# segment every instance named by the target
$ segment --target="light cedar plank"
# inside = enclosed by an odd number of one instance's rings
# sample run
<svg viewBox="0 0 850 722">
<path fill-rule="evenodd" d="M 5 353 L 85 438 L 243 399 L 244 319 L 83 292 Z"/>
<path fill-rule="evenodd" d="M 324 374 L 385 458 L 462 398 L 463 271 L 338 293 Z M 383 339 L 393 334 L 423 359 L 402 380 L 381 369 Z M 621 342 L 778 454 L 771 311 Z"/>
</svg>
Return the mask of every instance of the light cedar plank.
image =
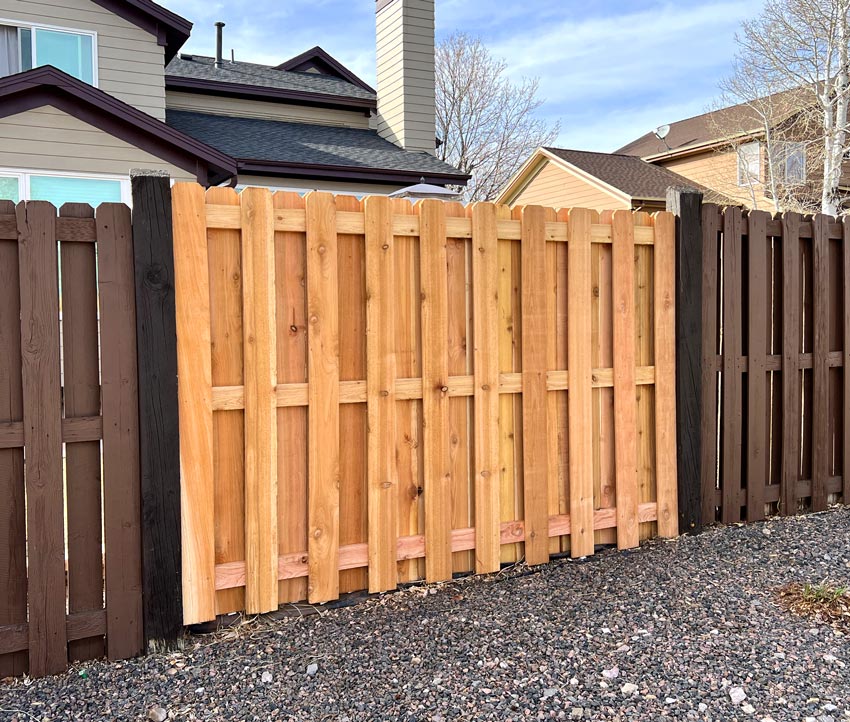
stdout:
<svg viewBox="0 0 850 722">
<path fill-rule="evenodd" d="M 546 369 L 551 370 L 557 369 L 557 276 L 558 272 L 557 261 L 557 244 L 544 242 L 545 266 L 544 287 L 546 308 L 545 313 L 546 337 Z M 547 508 L 550 516 L 558 516 L 560 508 L 559 447 L 560 442 L 558 432 L 558 407 L 561 394 L 546 393 L 546 412 L 548 433 L 547 442 Z M 558 554 L 561 550 L 561 540 L 557 537 L 550 537 L 548 544 L 549 554 Z M 551 208 L 545 208 L 545 218 L 548 223 L 556 220 L 556 211 Z"/>
<path fill-rule="evenodd" d="M 364 203 L 366 222 L 365 255 L 366 265 L 366 310 L 368 445 L 368 587 L 371 594 L 395 589 L 398 577 L 396 549 L 398 532 L 398 479 L 396 455 L 396 407 L 395 306 L 397 295 L 395 280 L 395 243 L 392 233 L 390 200 L 382 196 L 369 196 Z"/>
<path fill-rule="evenodd" d="M 675 218 L 670 212 L 657 212 L 652 218 L 655 231 L 654 258 L 654 330 L 656 379 L 655 390 L 655 427 L 657 524 L 659 536 L 667 538 L 678 537 L 678 478 L 676 432 L 676 406 L 675 387 L 676 383 L 675 354 L 676 343 L 675 336 Z"/>
<path fill-rule="evenodd" d="M 130 209 L 123 204 L 105 203 L 98 207 L 96 215 L 99 289 L 101 308 L 101 333 L 110 345 L 109 353 L 103 354 L 101 361 L 103 432 L 103 495 L 107 636 L 107 653 L 110 660 L 126 659 L 141 653 L 143 646 L 141 502 L 138 383 L 134 264 Z"/>
<path fill-rule="evenodd" d="M 337 598 L 339 593 L 338 556 L 339 544 L 339 435 L 339 363 L 338 248 L 334 196 L 328 193 L 312 192 L 306 196 L 307 229 L 308 372 L 308 541 L 309 567 L 308 598 L 311 603 L 320 603 Z"/>
<path fill-rule="evenodd" d="M 613 277 L 613 337 L 615 442 L 617 537 L 618 549 L 634 548 L 640 543 L 637 517 L 638 499 L 637 476 L 637 437 L 635 362 L 635 337 L 633 331 L 635 324 L 635 253 L 632 212 L 620 210 L 613 213 L 612 222 L 613 243 L 612 247 Z"/>
<path fill-rule="evenodd" d="M 91 243 L 60 243 L 63 330 L 64 412 L 66 418 L 100 416 L 100 372 L 98 354 L 97 280 L 95 246 Z M 101 465 L 99 440 L 65 445 L 68 543 L 68 611 L 72 613 L 103 609 L 103 583 L 101 499 Z M 70 660 L 87 660 L 105 655 L 104 638 L 69 641 L 68 651 Z M 94 219 L 94 212 L 90 205 L 67 203 L 60 210 L 61 217 Z"/>
<path fill-rule="evenodd" d="M 514 372 L 514 359 L 515 353 L 513 303 L 515 285 L 513 281 L 513 241 L 498 240 L 498 346 L 499 372 Z M 515 489 L 515 453 L 514 410 L 515 400 L 513 395 L 500 395 L 498 400 L 499 410 L 499 495 L 500 521 L 505 522 L 516 520 Z M 518 545 L 508 544 L 501 547 L 500 558 L 502 563 L 513 563 L 519 559 Z M 504 206 L 496 206 L 497 218 L 511 212 Z"/>
<path fill-rule="evenodd" d="M 446 244 L 448 310 L 447 336 L 448 370 L 450 375 L 473 375 L 471 272 L 472 248 L 471 239 L 448 236 Z M 449 389 L 449 455 L 451 479 L 451 528 L 456 529 L 474 527 L 473 492 L 473 402 L 473 394 L 465 397 L 454 397 Z M 452 553 L 452 569 L 454 573 L 470 572 L 475 568 L 474 553 L 466 550 Z M 459 202 L 445 202 L 447 228 L 453 220 L 471 215 L 471 206 L 465 207 Z"/>
<path fill-rule="evenodd" d="M 511 305 L 513 342 L 513 366 L 521 383 L 523 364 L 523 324 L 522 301 L 522 242 L 518 239 L 512 242 L 512 301 Z M 514 485 L 515 513 L 518 521 L 525 518 L 524 478 L 524 463 L 523 404 L 520 382 L 520 392 L 513 397 Z M 511 216 L 521 227 L 523 210 L 523 206 L 515 206 L 511 211 Z M 517 545 L 519 559 L 525 559 L 525 541 Z"/>
<path fill-rule="evenodd" d="M 801 404 L 801 378 L 800 367 L 802 296 L 801 291 L 801 264 L 800 233 L 801 217 L 794 213 L 785 213 L 782 217 L 782 258 L 783 348 L 782 352 L 783 420 L 782 442 L 783 448 L 780 497 L 780 511 L 782 515 L 795 515 L 798 509 L 797 483 L 800 479 L 801 433 L 800 426 Z"/>
<path fill-rule="evenodd" d="M 830 471 L 829 467 L 832 445 L 829 430 L 829 373 L 827 357 L 829 350 L 829 217 L 818 213 L 812 220 L 813 234 L 812 282 L 813 304 L 813 351 L 812 438 L 812 492 L 811 503 L 813 513 L 826 510 L 828 502 L 826 485 Z"/>
<path fill-rule="evenodd" d="M 639 245 L 635 243 L 635 337 L 637 365 L 649 365 L 653 364 L 654 344 L 654 295 L 653 272 L 654 248 L 648 245 Z M 655 459 L 655 416 L 654 407 L 655 395 L 653 386 L 638 385 L 636 415 L 638 430 L 638 449 L 637 468 L 639 493 L 637 502 L 644 503 L 656 500 Z M 651 225 L 650 215 L 645 212 L 634 212 L 635 233 Z M 655 537 L 657 527 L 654 522 L 640 524 L 640 539 Z"/>
<path fill-rule="evenodd" d="M 419 238 L 410 236 L 396 236 L 394 241 L 396 305 L 395 329 L 397 374 L 399 378 L 421 378 L 422 371 L 421 348 L 421 318 Z M 424 533 L 424 472 L 422 446 L 422 400 L 398 401 L 396 409 L 397 437 L 399 523 L 398 536 L 410 536 Z M 398 561 L 398 578 L 400 582 L 416 581 L 425 577 L 424 559 Z M 395 216 L 415 215 L 413 204 L 403 199 L 392 200 L 392 211 Z"/>
<path fill-rule="evenodd" d="M 555 244 L 556 249 L 555 308 L 556 315 L 555 328 L 555 368 L 567 375 L 568 357 L 568 347 L 567 338 L 569 313 L 568 294 L 568 244 Z M 557 400 L 557 418 L 556 422 L 557 444 L 557 465 L 559 498 L 558 507 L 558 515 L 569 516 L 569 447 L 568 424 L 568 394 L 566 389 L 553 393 Z M 569 552 L 570 535 L 560 536 L 559 552 L 564 553 Z M 567 224 L 569 210 L 562 209 L 557 212 L 558 221 Z"/>
<path fill-rule="evenodd" d="M 702 341 L 701 356 L 702 360 L 701 383 L 702 418 L 700 423 L 702 520 L 705 525 L 716 521 L 716 495 L 718 412 L 718 376 L 717 361 L 719 350 L 718 339 L 719 243 L 721 212 L 718 206 L 706 203 L 702 209 L 703 243 L 702 316 Z"/>
<path fill-rule="evenodd" d="M 178 399 L 180 419 L 182 575 L 184 625 L 209 621 L 215 618 L 215 538 L 213 436 L 211 386 L 211 357 L 209 267 L 205 222 L 203 189 L 195 183 L 176 183 L 172 190 L 174 236 L 175 291 L 179 386 Z"/>
<path fill-rule="evenodd" d="M 768 317 L 770 299 L 768 294 L 769 276 L 769 247 L 766 235 L 766 226 L 770 215 L 763 211 L 750 211 L 747 216 L 748 228 L 748 299 L 747 305 L 748 339 L 747 408 L 748 427 L 747 432 L 747 464 L 746 495 L 747 521 L 763 520 L 765 514 L 764 490 L 768 481 L 768 449 L 769 439 L 767 429 L 768 414 L 766 357 L 768 350 L 768 335 L 770 328 Z"/>
<path fill-rule="evenodd" d="M 211 374 L 212 387 L 244 383 L 243 363 L 243 287 L 241 235 L 239 230 L 207 229 L 209 269 Z M 243 409 L 213 412 L 213 448 L 215 531 L 215 561 L 217 565 L 245 559 L 245 499 L 244 394 L 243 390 Z M 245 610 L 245 588 L 216 591 L 216 614 L 226 614 Z M 213 187 L 206 192 L 206 204 L 240 206 L 239 196 L 233 188 Z"/>
<path fill-rule="evenodd" d="M 741 512 L 742 412 L 741 379 L 739 359 L 742 354 L 741 314 L 743 306 L 742 291 L 741 247 L 742 217 L 740 208 L 728 207 L 724 211 L 723 272 L 723 366 L 722 389 L 722 441 L 723 457 L 721 463 L 722 523 L 733 523 L 741 520 Z"/>
<path fill-rule="evenodd" d="M 53 206 L 45 202 L 18 203 L 16 209 L 19 245 L 19 275 L 21 298 L 23 413 L 26 471 L 27 569 L 29 653 L 29 675 L 37 677 L 63 672 L 67 665 L 65 618 L 64 509 L 61 424 L 60 355 L 57 247 L 55 229 L 56 214 Z"/>
<path fill-rule="evenodd" d="M 844 505 L 850 505 L 850 218 L 844 216 L 842 223 L 843 237 L 841 241 L 841 258 L 843 301 L 843 312 L 840 316 L 843 320 L 843 349 L 842 353 L 843 365 L 843 397 L 842 402 L 843 438 L 835 442 L 841 444 L 842 474 L 842 501 Z"/>
<path fill-rule="evenodd" d="M 474 426 L 475 568 L 478 573 L 498 572 L 500 565 L 500 428 L 499 424 L 500 406 L 498 389 L 499 379 L 499 308 L 501 301 L 499 291 L 499 244 L 496 233 L 496 209 L 491 203 L 476 203 L 471 207 L 473 228 L 472 257 L 473 339 L 474 343 L 473 362 L 475 386 L 474 397 Z"/>
<path fill-rule="evenodd" d="M 522 366 L 523 391 L 522 396 L 524 464 L 524 511 L 526 535 L 525 544 L 526 562 L 533 565 L 548 562 L 549 556 L 548 518 L 549 455 L 547 386 L 546 382 L 547 354 L 546 242 L 544 233 L 546 216 L 545 209 L 538 206 L 525 206 L 522 217 L 523 238 L 521 242 L 522 316 L 523 327 Z"/>
<path fill-rule="evenodd" d="M 436 200 L 426 200 L 416 205 L 420 220 L 420 246 L 423 406 L 424 474 L 426 562 L 426 578 L 429 583 L 450 579 L 452 574 L 452 565 L 450 539 L 451 525 L 451 464 L 449 456 L 449 416 L 447 339 L 448 317 L 447 264 L 444 203 Z"/>
<path fill-rule="evenodd" d="M 366 379 L 366 361 L 365 243 L 363 234 L 338 234 L 340 341 L 340 381 Z M 340 428 L 346 430 L 340 437 L 340 497 L 346 501 L 340 508 L 340 546 L 367 542 L 368 533 L 367 470 L 367 408 L 365 403 L 340 405 Z M 340 577 L 340 593 L 346 593 L 368 588 L 368 575 L 365 569 L 342 570 Z M 353 196 L 337 195 L 336 203 L 339 212 L 361 212 L 361 201 Z"/>
<path fill-rule="evenodd" d="M 277 346 L 277 363 L 278 383 L 298 383 L 307 381 L 306 237 L 304 232 L 279 232 L 275 233 L 275 255 Z M 278 408 L 278 537 L 279 555 L 307 550 L 307 409 L 306 405 L 299 408 Z M 279 603 L 297 602 L 307 598 L 307 578 L 279 580 Z M 273 205 L 276 211 L 284 209 L 304 210 L 305 202 L 303 196 L 293 192 L 278 192 L 273 195 Z"/>
<path fill-rule="evenodd" d="M 242 218 L 243 338 L 245 401 L 245 491 L 246 611 L 250 614 L 266 613 L 278 607 L 276 563 L 278 545 L 277 508 L 277 462 L 276 355 L 274 233 L 272 198 L 269 189 L 248 187 L 240 195 Z"/>
<path fill-rule="evenodd" d="M 569 411 L 571 552 L 572 557 L 581 557 L 594 554 L 593 516 L 593 479 L 592 410 L 591 315 L 591 248 L 590 237 L 591 213 L 583 209 L 572 209 L 569 214 L 570 233 L 568 294 L 570 313 L 568 332 Z"/>
<path fill-rule="evenodd" d="M 4 499 L 0 507 L 0 539 L 4 540 L 0 557 L 0 626 L 27 623 L 25 482 L 24 477 L 24 451 L 21 438 L 20 448 L 0 448 L 0 498 Z M 0 200 L 0 213 L 13 221 L 14 240 L 0 240 L 0 426 L 11 423 L 20 424 L 23 437 L 23 418 L 20 307 L 20 283 L 18 262 L 17 226 L 14 203 Z M 27 651 L 22 651 L 0 656 L 0 678 L 24 675 L 27 671 Z"/>
</svg>

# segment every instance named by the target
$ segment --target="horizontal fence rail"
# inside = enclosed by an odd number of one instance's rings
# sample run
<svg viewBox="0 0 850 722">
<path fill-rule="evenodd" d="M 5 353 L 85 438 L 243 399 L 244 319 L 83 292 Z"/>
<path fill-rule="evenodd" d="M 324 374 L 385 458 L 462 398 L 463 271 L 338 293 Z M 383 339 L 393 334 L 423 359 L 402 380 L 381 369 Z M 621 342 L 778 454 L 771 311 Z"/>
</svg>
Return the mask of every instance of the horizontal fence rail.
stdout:
<svg viewBox="0 0 850 722">
<path fill-rule="evenodd" d="M 765 212 L 704 205 L 702 211 L 703 238 L 702 485 L 703 520 L 727 523 L 758 520 L 770 515 L 824 510 L 830 501 L 850 499 L 850 478 L 845 467 L 850 454 L 850 385 L 846 380 L 850 318 L 847 302 L 850 279 L 850 222 L 821 215 L 810 217 L 788 212 L 776 218 Z"/>
<path fill-rule="evenodd" d="M 537 565 L 556 553 L 588 556 L 600 542 L 631 548 L 648 536 L 677 534 L 675 391 L 674 222 L 673 215 L 506 207 L 339 196 L 212 188 L 177 183 L 173 196 L 182 484 L 184 623 L 200 623 L 229 612 L 261 613 L 304 598 L 318 604 L 355 590 L 385 591 L 417 578 L 438 581 L 462 571 L 491 572 L 520 558 Z"/>
<path fill-rule="evenodd" d="M 135 655 L 142 650 L 139 470 L 137 423 L 135 311 L 130 210 L 122 204 L 101 204 L 95 213 L 89 205 L 65 204 L 58 213 L 49 203 L 0 201 L 0 678 L 24 674 L 39 676 L 63 671 L 68 663 L 103 656 L 118 659 Z M 109 353 L 99 354 L 101 344 L 108 344 Z"/>
</svg>

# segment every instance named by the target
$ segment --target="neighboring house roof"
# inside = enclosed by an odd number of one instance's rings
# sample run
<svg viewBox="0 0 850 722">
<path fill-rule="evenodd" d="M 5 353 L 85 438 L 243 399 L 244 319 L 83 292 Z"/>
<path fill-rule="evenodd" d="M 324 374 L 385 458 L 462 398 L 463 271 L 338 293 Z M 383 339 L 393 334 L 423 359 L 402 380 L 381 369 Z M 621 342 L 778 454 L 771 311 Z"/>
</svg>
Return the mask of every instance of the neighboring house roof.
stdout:
<svg viewBox="0 0 850 722">
<path fill-rule="evenodd" d="M 93 0 L 95 3 L 156 36 L 160 45 L 165 47 L 165 61 L 169 62 L 189 38 L 192 27 L 191 22 L 150 0 Z"/>
<path fill-rule="evenodd" d="M 83 121 L 179 167 L 196 174 L 201 183 L 218 184 L 236 175 L 236 163 L 231 157 L 123 102 L 114 97 L 51 66 L 42 66 L 31 70 L 0 78 L 0 118 L 6 117 L 49 105 Z"/>
<path fill-rule="evenodd" d="M 615 153 L 651 158 L 675 154 L 728 140 L 738 136 L 748 136 L 763 131 L 764 124 L 761 116 L 751 104 L 744 103 L 718 109 L 696 116 L 671 123 L 669 133 L 662 141 L 653 132 L 649 132 L 615 151 Z M 766 107 L 769 103 L 774 105 L 773 117 L 782 118 L 800 107 L 800 95 L 811 92 L 804 88 L 776 93 L 756 101 Z"/>
<path fill-rule="evenodd" d="M 673 186 L 703 189 L 695 183 L 665 168 L 648 163 L 635 156 L 547 147 L 537 149 L 507 185 L 500 195 L 498 202 L 512 203 L 543 167 L 547 161 L 555 164 L 615 197 L 625 200 L 662 201 L 666 199 L 667 188 Z"/>
<path fill-rule="evenodd" d="M 366 112 L 375 108 L 377 103 L 375 91 L 351 74 L 357 82 L 342 78 L 338 71 L 333 75 L 316 72 L 290 70 L 253 63 L 226 60 L 217 68 L 213 57 L 181 54 L 166 66 L 166 87 L 170 89 L 229 95 L 337 107 L 362 109 Z M 298 67 L 298 57 L 291 61 Z M 339 68 L 345 69 L 333 60 Z"/>
<path fill-rule="evenodd" d="M 167 123 L 178 130 L 237 158 L 240 172 L 296 176 L 311 178 L 328 177 L 344 179 L 394 183 L 414 183 L 424 177 L 429 183 L 464 185 L 470 177 L 429 154 L 409 152 L 382 138 L 373 130 L 228 116 L 173 110 L 167 110 Z"/>
</svg>

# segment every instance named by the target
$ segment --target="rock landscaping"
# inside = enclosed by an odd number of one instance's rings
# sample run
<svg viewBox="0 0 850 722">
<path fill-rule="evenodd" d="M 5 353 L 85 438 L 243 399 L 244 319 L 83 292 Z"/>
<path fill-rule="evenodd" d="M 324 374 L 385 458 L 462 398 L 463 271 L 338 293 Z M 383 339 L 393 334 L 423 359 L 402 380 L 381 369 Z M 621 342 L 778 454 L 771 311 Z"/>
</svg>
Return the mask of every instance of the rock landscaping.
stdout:
<svg viewBox="0 0 850 722">
<path fill-rule="evenodd" d="M 710 530 L 699 536 L 651 542 L 628 554 L 610 550 L 584 561 L 562 559 L 534 569 L 518 566 L 488 577 L 463 579 L 433 587 L 417 586 L 351 606 L 298 617 L 252 620 L 213 635 L 188 637 L 183 652 L 114 663 L 96 662 L 79 665 L 60 677 L 0 682 L 0 721 L 5 722 L 68 720 L 208 720 L 220 722 L 282 720 L 407 720 L 414 721 L 566 719 L 605 720 L 674 720 L 847 722 L 850 718 L 850 643 L 845 628 L 829 619 L 795 614 L 776 591 L 790 584 L 850 581 L 850 509 L 841 508 L 821 514 Z"/>
</svg>

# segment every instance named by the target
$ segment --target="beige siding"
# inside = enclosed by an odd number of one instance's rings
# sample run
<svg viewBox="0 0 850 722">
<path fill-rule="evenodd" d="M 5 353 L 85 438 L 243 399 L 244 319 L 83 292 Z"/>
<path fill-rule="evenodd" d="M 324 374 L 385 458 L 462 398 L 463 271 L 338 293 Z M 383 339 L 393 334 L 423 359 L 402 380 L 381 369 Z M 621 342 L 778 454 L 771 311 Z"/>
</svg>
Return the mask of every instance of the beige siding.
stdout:
<svg viewBox="0 0 850 722">
<path fill-rule="evenodd" d="M 678 159 L 669 160 L 659 164 L 729 199 L 746 206 L 766 210 L 772 210 L 772 203 L 765 198 L 764 187 L 761 183 L 742 187 L 737 184 L 738 155 L 733 149 L 726 151 L 710 151 Z M 762 157 L 762 170 L 766 160 Z"/>
<path fill-rule="evenodd" d="M 527 205 L 531 204 L 548 206 L 556 208 L 579 207 L 600 210 L 608 210 L 627 209 L 631 207 L 630 202 L 602 190 L 585 180 L 548 161 L 513 201 L 513 205 Z"/>
<path fill-rule="evenodd" d="M 369 116 L 362 111 L 355 112 L 295 105 L 282 102 L 269 102 L 172 91 L 166 91 L 166 107 L 171 109 L 231 116 L 255 118 L 367 129 L 369 128 Z"/>
<path fill-rule="evenodd" d="M 100 89 L 159 119 L 164 119 L 165 105 L 164 74 L 164 49 L 158 45 L 154 36 L 89 0 L 0 0 L 0 18 L 3 22 L 16 21 L 97 32 L 98 73 Z"/>
<path fill-rule="evenodd" d="M 178 168 L 128 143 L 52 107 L 45 107 L 0 119 L 0 167 L 16 169 L 108 174 L 126 176 L 132 168 L 167 170 L 175 180 L 195 180 L 194 174 Z"/>
<path fill-rule="evenodd" d="M 379 12 L 376 19 L 378 112 L 377 129 L 383 137 L 409 150 L 434 154 L 436 130 L 435 108 L 434 33 L 434 0 L 395 0 Z"/>
<path fill-rule="evenodd" d="M 291 178 L 273 178 L 258 176 L 240 175 L 238 179 L 238 187 L 251 186 L 267 187 L 277 190 L 293 190 L 301 192 L 307 192 L 311 190 L 317 190 L 331 192 L 336 194 L 361 195 L 367 194 L 384 195 L 391 193 L 403 187 L 399 185 L 388 185 L 368 183 L 361 184 L 349 182 L 322 180 L 310 180 Z"/>
</svg>

